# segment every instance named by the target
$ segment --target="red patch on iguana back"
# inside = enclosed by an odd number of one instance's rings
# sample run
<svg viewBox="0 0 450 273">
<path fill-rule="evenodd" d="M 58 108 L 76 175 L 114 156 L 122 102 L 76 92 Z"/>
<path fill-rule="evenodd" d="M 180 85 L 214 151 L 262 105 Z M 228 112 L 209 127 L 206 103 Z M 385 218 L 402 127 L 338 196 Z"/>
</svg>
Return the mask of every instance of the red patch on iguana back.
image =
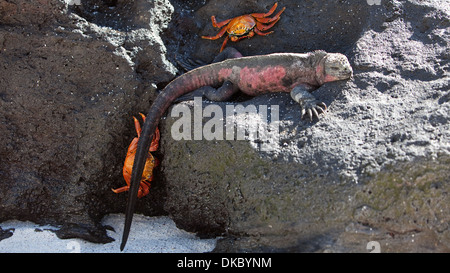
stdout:
<svg viewBox="0 0 450 273">
<path fill-rule="evenodd" d="M 223 68 L 219 70 L 218 75 L 220 81 L 223 81 L 225 79 L 229 79 L 230 76 L 232 72 L 232 69 L 230 68 Z"/>
<path fill-rule="evenodd" d="M 270 66 L 265 68 L 257 67 L 251 68 L 247 67 L 243 67 L 240 71 L 239 88 L 244 92 L 249 95 L 255 96 L 263 93 L 274 92 L 287 91 L 287 87 L 283 85 L 283 79 L 286 75 L 286 71 L 284 67 L 280 66 Z"/>
</svg>

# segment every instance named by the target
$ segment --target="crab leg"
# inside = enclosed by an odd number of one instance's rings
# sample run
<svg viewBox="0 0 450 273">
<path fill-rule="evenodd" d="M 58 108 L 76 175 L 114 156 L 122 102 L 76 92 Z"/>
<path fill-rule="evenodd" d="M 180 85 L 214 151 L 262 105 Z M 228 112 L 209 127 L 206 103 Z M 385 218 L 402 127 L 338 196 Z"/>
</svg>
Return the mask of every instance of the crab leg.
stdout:
<svg viewBox="0 0 450 273">
<path fill-rule="evenodd" d="M 159 129 L 157 128 L 156 128 L 154 136 L 149 149 L 150 152 L 156 151 L 159 145 L 160 135 Z"/>
<path fill-rule="evenodd" d="M 284 12 L 285 8 L 285 6 L 281 11 L 277 13 L 274 17 L 270 18 L 261 18 L 255 17 L 256 21 L 267 24 L 268 23 L 270 23 L 278 19 L 279 19 L 280 15 Z"/>
<path fill-rule="evenodd" d="M 270 16 L 275 10 L 276 10 L 277 6 L 278 3 L 276 2 L 273 6 L 269 11 L 270 12 L 264 13 L 255 13 L 249 14 L 252 16 L 256 18 L 262 18 Z"/>
<path fill-rule="evenodd" d="M 143 113 L 139 113 L 141 117 L 143 120 L 144 123 L 146 118 L 146 117 Z"/>
<path fill-rule="evenodd" d="M 133 117 L 136 131 L 139 139 L 140 136 L 141 130 L 140 124 L 136 117 Z"/>
<path fill-rule="evenodd" d="M 223 36 L 226 32 L 227 28 L 225 27 L 223 27 L 217 35 L 213 36 L 202 36 L 203 39 L 207 39 L 214 40 L 218 39 Z"/>
<path fill-rule="evenodd" d="M 118 193 L 125 192 L 129 190 L 129 186 L 125 186 L 123 187 L 115 189 L 113 189 L 111 190 L 115 193 Z"/>
<path fill-rule="evenodd" d="M 155 131 L 155 134 L 151 143 L 151 145 L 149 151 L 152 152 L 157 150 L 159 144 L 160 134 L 158 127 Z M 133 117 L 138 138 L 140 137 L 141 129 L 139 121 L 134 117 Z M 146 118 L 144 114 L 140 113 L 139 113 L 144 123 Z M 136 149 L 135 147 L 134 149 Z"/>
<path fill-rule="evenodd" d="M 136 131 L 139 139 L 140 136 L 141 130 L 140 124 L 136 117 L 133 117 Z M 139 113 L 141 117 L 143 120 L 144 123 L 145 121 L 145 115 L 141 113 Z"/>
<path fill-rule="evenodd" d="M 273 31 L 267 32 L 262 32 L 259 30 L 257 29 L 259 28 L 255 28 L 254 31 L 256 34 L 263 36 L 269 35 L 269 34 L 273 33 Z"/>
<path fill-rule="evenodd" d="M 265 25 L 259 22 L 256 22 L 256 28 L 254 28 L 260 30 L 258 31 L 263 31 L 267 30 L 271 28 L 277 23 L 280 18 L 278 18 L 278 19 L 271 23 L 272 24 L 266 25 Z"/>
<path fill-rule="evenodd" d="M 226 45 L 228 40 L 229 40 L 229 36 L 226 36 L 226 37 L 221 47 L 220 52 L 222 52 Z"/>
<path fill-rule="evenodd" d="M 220 28 L 224 26 L 229 23 L 232 19 L 228 19 L 220 22 L 217 22 L 215 16 L 211 16 L 211 19 L 213 27 L 218 28 Z"/>
<path fill-rule="evenodd" d="M 250 31 L 247 36 L 235 37 L 234 38 L 236 39 L 232 40 L 233 42 L 237 42 L 241 40 L 246 38 L 250 38 L 254 36 L 254 32 L 252 31 Z"/>
</svg>

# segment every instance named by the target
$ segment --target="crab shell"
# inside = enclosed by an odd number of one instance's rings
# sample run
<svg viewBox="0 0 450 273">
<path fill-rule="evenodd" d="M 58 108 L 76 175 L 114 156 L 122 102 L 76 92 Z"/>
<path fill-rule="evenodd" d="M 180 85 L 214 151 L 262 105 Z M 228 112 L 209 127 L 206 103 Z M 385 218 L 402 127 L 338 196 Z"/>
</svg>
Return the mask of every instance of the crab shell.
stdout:
<svg viewBox="0 0 450 273">
<path fill-rule="evenodd" d="M 245 15 L 234 18 L 230 21 L 227 27 L 227 33 L 229 34 L 231 41 L 235 42 L 240 40 L 240 39 L 248 37 L 249 38 L 254 36 L 254 34 L 253 30 L 256 26 L 256 22 L 254 18 L 250 15 Z"/>
</svg>

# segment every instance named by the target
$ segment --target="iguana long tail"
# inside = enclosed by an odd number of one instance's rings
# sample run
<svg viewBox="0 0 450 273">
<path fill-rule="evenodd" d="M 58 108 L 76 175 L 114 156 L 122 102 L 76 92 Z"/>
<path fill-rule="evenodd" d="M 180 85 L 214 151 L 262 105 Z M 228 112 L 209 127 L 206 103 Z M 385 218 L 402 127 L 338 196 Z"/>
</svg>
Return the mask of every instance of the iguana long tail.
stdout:
<svg viewBox="0 0 450 273">
<path fill-rule="evenodd" d="M 130 185 L 128 201 L 126 209 L 124 229 L 120 249 L 123 250 L 126 244 L 130 230 L 131 225 L 136 203 L 139 186 L 145 164 L 146 159 L 152 138 L 160 119 L 175 99 L 185 94 L 204 86 L 220 84 L 213 72 L 214 69 L 207 69 L 197 68 L 181 76 L 170 83 L 156 98 L 148 113 L 141 132 L 132 171 L 132 176 L 130 181 Z"/>
</svg>

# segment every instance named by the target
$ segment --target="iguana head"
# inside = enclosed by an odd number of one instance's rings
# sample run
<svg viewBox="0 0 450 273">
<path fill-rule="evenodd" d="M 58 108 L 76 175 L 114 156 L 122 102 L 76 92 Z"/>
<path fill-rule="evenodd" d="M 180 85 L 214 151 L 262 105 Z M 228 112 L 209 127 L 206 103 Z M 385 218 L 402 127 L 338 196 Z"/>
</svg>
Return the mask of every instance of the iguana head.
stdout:
<svg viewBox="0 0 450 273">
<path fill-rule="evenodd" d="M 338 53 L 326 53 L 319 62 L 316 68 L 316 75 L 318 82 L 322 85 L 323 83 L 341 80 L 349 79 L 352 75 L 353 71 L 351 66 L 346 56 L 342 54 Z"/>
</svg>

